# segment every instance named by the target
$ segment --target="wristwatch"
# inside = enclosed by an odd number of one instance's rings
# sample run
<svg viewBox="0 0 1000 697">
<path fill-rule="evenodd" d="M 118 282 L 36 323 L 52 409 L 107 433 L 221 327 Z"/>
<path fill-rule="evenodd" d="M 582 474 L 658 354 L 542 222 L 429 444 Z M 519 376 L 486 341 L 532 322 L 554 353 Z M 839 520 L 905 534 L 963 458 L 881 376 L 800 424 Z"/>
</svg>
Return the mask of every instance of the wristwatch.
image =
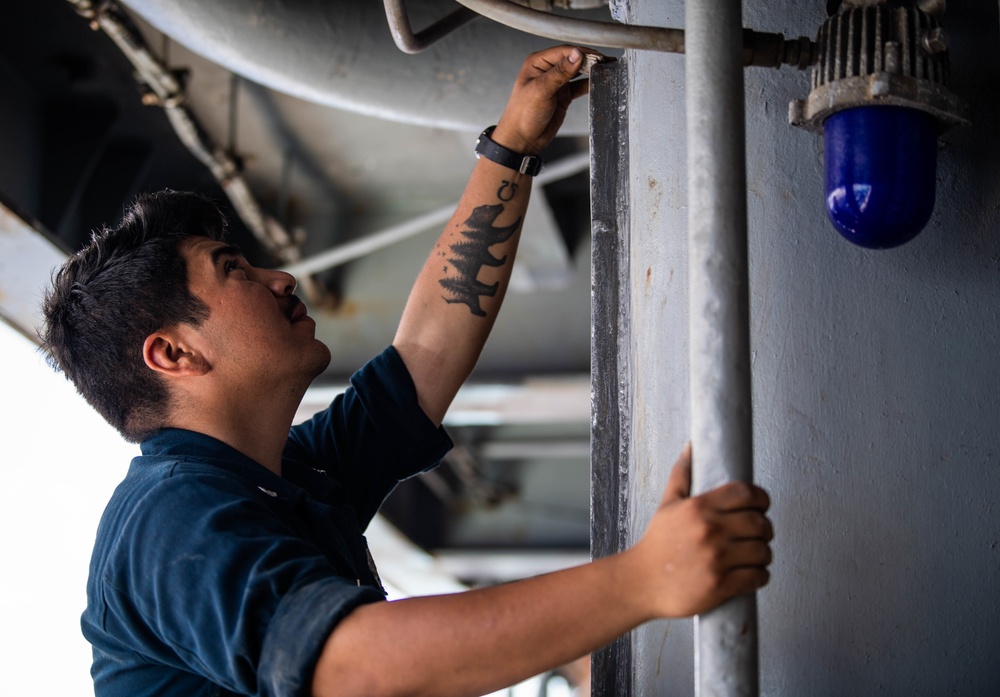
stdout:
<svg viewBox="0 0 1000 697">
<path fill-rule="evenodd" d="M 475 149 L 477 159 L 482 156 L 496 163 L 529 176 L 536 176 L 540 171 L 544 162 L 538 155 L 525 155 L 511 150 L 496 143 L 490 138 L 497 125 L 493 125 L 485 129 L 478 138 Z"/>
</svg>

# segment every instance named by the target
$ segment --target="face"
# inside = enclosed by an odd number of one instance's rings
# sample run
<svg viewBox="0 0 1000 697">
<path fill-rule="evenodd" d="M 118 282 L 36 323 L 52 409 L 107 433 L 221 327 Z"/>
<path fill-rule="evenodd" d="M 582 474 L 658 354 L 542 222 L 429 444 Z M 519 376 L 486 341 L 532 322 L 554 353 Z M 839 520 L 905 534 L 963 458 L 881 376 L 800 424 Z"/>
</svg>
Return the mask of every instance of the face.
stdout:
<svg viewBox="0 0 1000 697">
<path fill-rule="evenodd" d="M 180 249 L 186 260 L 189 290 L 209 307 L 209 318 L 194 330 L 198 347 L 219 377 L 232 380 L 243 391 L 281 389 L 303 390 L 330 363 L 330 352 L 324 344 L 315 338 L 315 321 L 306 314 L 306 308 L 294 294 L 295 279 L 287 273 L 251 267 L 236 247 L 206 238 L 196 237 L 183 243 Z"/>
</svg>

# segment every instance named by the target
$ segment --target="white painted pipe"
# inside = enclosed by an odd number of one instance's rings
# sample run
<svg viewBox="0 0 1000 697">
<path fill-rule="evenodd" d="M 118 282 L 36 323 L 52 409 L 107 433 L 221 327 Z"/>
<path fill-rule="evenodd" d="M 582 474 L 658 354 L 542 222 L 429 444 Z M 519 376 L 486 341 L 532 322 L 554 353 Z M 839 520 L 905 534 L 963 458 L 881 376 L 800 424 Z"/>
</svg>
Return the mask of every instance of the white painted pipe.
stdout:
<svg viewBox="0 0 1000 697">
<path fill-rule="evenodd" d="M 295 276 L 312 274 L 344 264 L 385 248 L 435 227 L 444 225 L 454 213 L 458 204 L 457 202 L 436 209 L 358 239 L 324 251 L 313 256 L 285 266 L 283 270 Z M 539 187 L 583 171 L 589 167 L 590 159 L 589 153 L 577 153 L 547 165 L 535 178 L 534 183 Z"/>
<path fill-rule="evenodd" d="M 741 3 L 730 0 L 694 0 L 686 4 L 686 94 L 688 169 L 691 423 L 694 461 L 693 493 L 698 494 L 731 480 L 752 481 L 752 430 L 747 249 L 746 178 Z M 696 694 L 702 697 L 757 695 L 759 689 L 755 595 L 741 597 L 695 619 Z"/>
</svg>

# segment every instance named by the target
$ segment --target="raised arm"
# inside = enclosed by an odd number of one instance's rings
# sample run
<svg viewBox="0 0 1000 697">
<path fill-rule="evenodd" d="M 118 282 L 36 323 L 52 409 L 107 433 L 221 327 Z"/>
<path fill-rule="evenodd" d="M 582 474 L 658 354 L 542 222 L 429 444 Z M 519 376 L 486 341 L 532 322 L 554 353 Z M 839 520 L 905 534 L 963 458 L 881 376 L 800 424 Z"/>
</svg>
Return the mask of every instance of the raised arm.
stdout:
<svg viewBox="0 0 1000 697">
<path fill-rule="evenodd" d="M 359 606 L 334 629 L 320 657 L 312 683 L 314 695 L 382 697 L 396 695 L 445 697 L 480 696 L 566 663 L 597 648 L 643 622 L 654 618 L 683 616 L 702 612 L 736 595 L 756 590 L 767 582 L 772 530 L 765 513 L 770 501 L 763 490 L 741 483 L 732 483 L 690 499 L 690 450 L 674 466 L 663 501 L 640 542 L 628 551 L 583 566 L 527 580 L 454 595 L 418 598 Z"/>
<path fill-rule="evenodd" d="M 432 422 L 440 424 L 457 391 L 471 373 L 492 327 L 505 294 L 531 189 L 531 177 L 483 158 L 479 158 L 455 213 L 441 235 L 417 279 L 406 306 L 393 344 L 405 363 L 416 385 L 419 403 Z M 573 99 L 587 92 L 587 80 L 570 81 L 577 75 L 582 63 L 582 50 L 571 46 L 559 46 L 530 55 L 519 73 L 506 108 L 491 138 L 500 145 L 523 155 L 536 155 L 555 136 Z"/>
</svg>

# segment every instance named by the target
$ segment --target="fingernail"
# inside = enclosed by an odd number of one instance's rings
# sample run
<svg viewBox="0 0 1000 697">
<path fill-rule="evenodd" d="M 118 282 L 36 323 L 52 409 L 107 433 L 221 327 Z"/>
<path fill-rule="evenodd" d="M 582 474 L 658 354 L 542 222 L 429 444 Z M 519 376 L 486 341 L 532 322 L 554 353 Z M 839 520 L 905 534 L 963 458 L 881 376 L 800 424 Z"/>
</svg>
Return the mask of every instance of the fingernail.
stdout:
<svg viewBox="0 0 1000 697">
<path fill-rule="evenodd" d="M 581 56 L 581 52 L 578 49 L 574 48 L 569 55 L 570 62 L 574 63 L 580 60 Z"/>
</svg>

